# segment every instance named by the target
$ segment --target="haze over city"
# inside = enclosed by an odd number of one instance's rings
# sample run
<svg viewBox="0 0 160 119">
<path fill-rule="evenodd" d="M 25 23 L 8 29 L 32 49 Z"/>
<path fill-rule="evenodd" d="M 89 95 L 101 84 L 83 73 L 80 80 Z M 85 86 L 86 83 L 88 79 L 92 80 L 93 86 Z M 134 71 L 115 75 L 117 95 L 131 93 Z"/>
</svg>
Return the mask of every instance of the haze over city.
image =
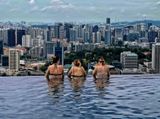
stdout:
<svg viewBox="0 0 160 119">
<path fill-rule="evenodd" d="M 128 0 L 130 1 L 122 0 L 114 0 L 110 1 L 106 0 L 74 0 L 0 0 L 0 11 L 4 14 L 0 14 L 0 21 L 19 21 L 40 22 L 104 22 L 105 17 L 110 17 L 112 20 L 112 22 L 127 21 L 141 20 L 148 19 L 157 20 L 160 18 L 159 14 L 160 0 Z"/>
</svg>

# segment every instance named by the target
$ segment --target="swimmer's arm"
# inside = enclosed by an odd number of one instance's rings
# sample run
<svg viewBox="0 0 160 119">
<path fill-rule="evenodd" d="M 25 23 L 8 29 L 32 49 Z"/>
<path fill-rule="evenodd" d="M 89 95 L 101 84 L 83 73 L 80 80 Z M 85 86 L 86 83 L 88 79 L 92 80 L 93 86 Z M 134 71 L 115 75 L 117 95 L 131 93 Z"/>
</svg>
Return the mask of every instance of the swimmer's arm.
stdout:
<svg viewBox="0 0 160 119">
<path fill-rule="evenodd" d="M 97 70 L 95 66 L 95 69 L 94 69 L 92 74 L 95 80 L 96 78 Z"/>
<path fill-rule="evenodd" d="M 107 71 L 108 79 L 110 76 L 110 71 L 108 65 L 107 67 Z"/>
<path fill-rule="evenodd" d="M 48 68 L 45 74 L 45 76 L 48 82 L 49 80 L 49 68 Z"/>
<path fill-rule="evenodd" d="M 64 79 L 64 69 L 62 65 L 62 79 Z"/>
<path fill-rule="evenodd" d="M 68 73 L 68 77 L 71 78 L 72 70 L 72 68 L 71 68 Z"/>
<path fill-rule="evenodd" d="M 110 78 L 110 72 L 108 68 L 108 78 Z"/>
<path fill-rule="evenodd" d="M 87 75 L 85 70 L 83 66 L 82 68 L 82 72 L 83 71 L 85 77 Z"/>
</svg>

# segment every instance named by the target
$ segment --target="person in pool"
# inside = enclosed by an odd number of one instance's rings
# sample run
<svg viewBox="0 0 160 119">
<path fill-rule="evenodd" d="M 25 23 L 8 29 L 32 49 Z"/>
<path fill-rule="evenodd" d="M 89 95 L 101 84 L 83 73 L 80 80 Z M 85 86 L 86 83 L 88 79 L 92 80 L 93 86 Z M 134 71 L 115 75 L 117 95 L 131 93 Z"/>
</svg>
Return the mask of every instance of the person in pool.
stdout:
<svg viewBox="0 0 160 119">
<path fill-rule="evenodd" d="M 63 82 L 64 74 L 64 69 L 62 65 L 59 65 L 59 57 L 55 56 L 51 58 L 53 59 L 52 60 L 53 64 L 49 66 L 46 72 L 45 76 L 48 82 L 48 85 L 53 85 L 51 86 L 57 85 L 62 82 Z"/>
<path fill-rule="evenodd" d="M 73 65 L 69 71 L 68 73 L 68 77 L 71 78 L 82 77 L 86 77 L 86 73 L 85 69 L 81 66 L 81 63 L 79 59 L 75 59 L 77 60 L 74 60 Z"/>
<path fill-rule="evenodd" d="M 94 69 L 93 72 L 93 76 L 95 80 L 101 79 L 105 80 L 109 80 L 110 74 L 109 68 L 108 65 L 107 66 L 103 57 L 100 57 L 97 64 L 96 64 Z"/>
<path fill-rule="evenodd" d="M 84 83 L 86 75 L 86 71 L 85 70 L 81 65 L 81 63 L 79 59 L 78 59 L 74 60 L 74 62 L 72 64 L 72 66 L 68 73 L 68 76 L 72 86 L 74 89 L 77 88 L 83 87 L 82 86 Z"/>
</svg>

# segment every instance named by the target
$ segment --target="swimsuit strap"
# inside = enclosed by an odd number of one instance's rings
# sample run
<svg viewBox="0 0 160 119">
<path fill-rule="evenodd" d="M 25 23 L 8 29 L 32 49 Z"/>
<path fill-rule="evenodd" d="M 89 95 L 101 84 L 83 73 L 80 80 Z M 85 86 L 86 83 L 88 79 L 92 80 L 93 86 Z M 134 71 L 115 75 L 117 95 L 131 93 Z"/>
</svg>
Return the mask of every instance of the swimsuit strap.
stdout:
<svg viewBox="0 0 160 119">
<path fill-rule="evenodd" d="M 61 74 L 49 74 L 51 75 L 58 76 L 59 75 L 63 75 Z"/>
<path fill-rule="evenodd" d="M 83 75 L 79 76 L 73 75 L 70 76 L 75 77 L 85 77 Z"/>
</svg>

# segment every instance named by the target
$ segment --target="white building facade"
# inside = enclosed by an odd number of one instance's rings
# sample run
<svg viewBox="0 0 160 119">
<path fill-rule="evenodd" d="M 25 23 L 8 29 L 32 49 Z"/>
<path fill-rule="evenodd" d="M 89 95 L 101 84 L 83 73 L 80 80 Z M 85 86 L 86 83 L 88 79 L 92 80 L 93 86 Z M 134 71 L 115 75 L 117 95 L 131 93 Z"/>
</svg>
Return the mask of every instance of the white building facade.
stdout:
<svg viewBox="0 0 160 119">
<path fill-rule="evenodd" d="M 32 47 L 33 43 L 32 38 L 31 40 L 31 35 L 24 35 L 22 38 L 22 47 L 28 47 L 28 48 Z"/>
<path fill-rule="evenodd" d="M 121 61 L 123 68 L 134 69 L 134 68 L 138 68 L 138 55 L 129 51 L 125 52 L 122 52 L 121 55 L 120 61 Z"/>
<path fill-rule="evenodd" d="M 13 71 L 18 71 L 20 67 L 20 52 L 18 50 L 14 49 L 9 49 L 9 69 Z"/>
</svg>

